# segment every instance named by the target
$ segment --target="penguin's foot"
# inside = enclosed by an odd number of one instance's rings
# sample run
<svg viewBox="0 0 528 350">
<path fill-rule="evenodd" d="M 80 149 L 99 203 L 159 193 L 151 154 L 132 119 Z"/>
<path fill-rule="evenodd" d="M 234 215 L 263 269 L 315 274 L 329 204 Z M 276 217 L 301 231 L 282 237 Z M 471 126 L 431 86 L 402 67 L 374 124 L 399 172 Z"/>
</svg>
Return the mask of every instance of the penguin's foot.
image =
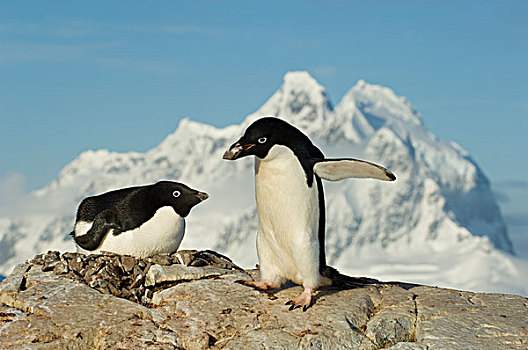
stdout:
<svg viewBox="0 0 528 350">
<path fill-rule="evenodd" d="M 289 309 L 291 311 L 297 308 L 303 307 L 303 312 L 304 312 L 311 306 L 312 290 L 311 288 L 305 288 L 303 292 L 297 297 L 287 302 L 286 305 L 291 305 Z"/>
<path fill-rule="evenodd" d="M 112 233 L 115 237 L 116 236 L 124 232 L 120 227 L 112 227 Z"/>
<path fill-rule="evenodd" d="M 278 288 L 278 284 L 270 283 L 272 282 L 261 281 L 257 282 L 251 281 L 240 281 L 241 284 L 255 288 L 255 289 L 265 291 L 274 289 Z"/>
</svg>

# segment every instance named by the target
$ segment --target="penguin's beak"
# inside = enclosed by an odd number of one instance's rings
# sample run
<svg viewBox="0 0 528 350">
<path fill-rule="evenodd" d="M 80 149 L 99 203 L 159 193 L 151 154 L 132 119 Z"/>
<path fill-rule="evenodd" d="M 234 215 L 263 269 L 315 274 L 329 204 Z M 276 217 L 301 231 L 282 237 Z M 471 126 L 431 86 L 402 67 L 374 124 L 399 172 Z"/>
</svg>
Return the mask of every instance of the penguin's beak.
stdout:
<svg viewBox="0 0 528 350">
<path fill-rule="evenodd" d="M 196 196 L 200 201 L 203 201 L 209 198 L 209 195 L 207 193 L 203 192 L 198 192 Z"/>
<path fill-rule="evenodd" d="M 243 156 L 242 153 L 248 150 L 254 146 L 255 146 L 255 144 L 251 144 L 243 145 L 239 142 L 237 142 L 231 146 L 223 155 L 223 159 L 230 160 L 235 160 Z"/>
</svg>

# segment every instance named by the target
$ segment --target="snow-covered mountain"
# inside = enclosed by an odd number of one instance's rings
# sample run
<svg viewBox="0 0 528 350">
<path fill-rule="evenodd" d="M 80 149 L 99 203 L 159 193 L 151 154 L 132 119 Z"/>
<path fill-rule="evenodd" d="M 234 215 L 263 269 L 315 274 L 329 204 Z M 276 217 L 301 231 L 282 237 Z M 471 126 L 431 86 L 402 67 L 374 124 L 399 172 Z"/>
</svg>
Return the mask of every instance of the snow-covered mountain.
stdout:
<svg viewBox="0 0 528 350">
<path fill-rule="evenodd" d="M 262 116 L 271 115 L 286 119 L 307 133 L 327 155 L 360 158 L 383 164 L 397 175 L 397 181 L 392 183 L 361 179 L 355 179 L 325 184 L 327 203 L 327 254 L 329 263 L 347 273 L 470 289 L 528 294 L 528 283 L 520 277 L 528 271 L 528 263 L 515 258 L 504 222 L 486 177 L 469 155 L 455 143 L 441 141 L 426 129 L 420 116 L 406 99 L 395 94 L 391 89 L 359 81 L 334 109 L 322 85 L 306 72 L 290 72 L 285 75 L 283 85 L 258 111 L 250 115 L 240 124 L 220 129 L 186 119 L 158 146 L 145 153 L 118 153 L 102 150 L 85 152 L 63 169 L 55 181 L 14 206 L 9 216 L 0 218 L 0 273 L 7 274 L 14 264 L 39 252 L 49 249 L 72 250 L 74 246 L 69 237 L 76 208 L 82 197 L 121 187 L 155 182 L 161 179 L 178 180 L 209 193 L 212 198 L 193 209 L 187 220 L 188 226 L 181 248 L 214 249 L 226 254 L 242 265 L 249 267 L 257 262 L 255 245 L 257 222 L 254 200 L 252 158 L 229 162 L 222 160 L 224 150 L 241 135 L 249 123 Z M 26 214 L 21 215 L 17 207 L 23 207 Z"/>
</svg>

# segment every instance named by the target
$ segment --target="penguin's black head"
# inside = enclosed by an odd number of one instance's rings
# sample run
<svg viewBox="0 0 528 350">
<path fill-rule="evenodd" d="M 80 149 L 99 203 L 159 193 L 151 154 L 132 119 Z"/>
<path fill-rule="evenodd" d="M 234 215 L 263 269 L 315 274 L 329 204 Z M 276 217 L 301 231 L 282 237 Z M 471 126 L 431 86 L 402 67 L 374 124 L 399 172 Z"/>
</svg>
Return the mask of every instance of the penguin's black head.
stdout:
<svg viewBox="0 0 528 350">
<path fill-rule="evenodd" d="M 184 184 L 178 182 L 168 181 L 161 181 L 153 185 L 150 194 L 159 206 L 170 206 L 174 209 L 176 213 L 182 217 L 186 217 L 194 206 L 205 200 L 209 197 L 207 193 L 202 192 L 192 189 Z"/>
<path fill-rule="evenodd" d="M 251 155 L 264 159 L 272 147 L 278 144 L 287 146 L 293 149 L 297 146 L 304 143 L 312 145 L 311 140 L 299 130 L 287 122 L 275 117 L 264 117 L 253 122 L 246 130 L 243 136 L 231 146 L 223 155 L 223 159 L 234 160 Z"/>
</svg>

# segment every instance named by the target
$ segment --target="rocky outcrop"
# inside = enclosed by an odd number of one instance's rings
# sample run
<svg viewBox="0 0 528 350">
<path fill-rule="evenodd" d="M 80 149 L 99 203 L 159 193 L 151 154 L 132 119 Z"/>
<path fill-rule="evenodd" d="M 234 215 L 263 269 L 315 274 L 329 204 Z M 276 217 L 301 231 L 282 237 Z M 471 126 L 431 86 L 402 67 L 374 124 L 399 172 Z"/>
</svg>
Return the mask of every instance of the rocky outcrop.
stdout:
<svg viewBox="0 0 528 350">
<path fill-rule="evenodd" d="M 305 312 L 299 310 L 289 311 L 284 303 L 301 292 L 301 287 L 292 285 L 270 293 L 258 292 L 237 282 L 255 279 L 259 271 L 240 269 L 227 258 L 211 251 L 184 251 L 171 255 L 142 259 L 113 255 L 85 255 L 50 252 L 18 266 L 0 285 L 0 341 L 2 348 L 75 349 L 145 348 L 152 349 L 348 349 L 526 349 L 528 345 L 528 299 L 513 295 L 475 293 L 403 283 L 388 283 L 347 290 L 324 288 L 317 292 L 314 305 Z"/>
</svg>

